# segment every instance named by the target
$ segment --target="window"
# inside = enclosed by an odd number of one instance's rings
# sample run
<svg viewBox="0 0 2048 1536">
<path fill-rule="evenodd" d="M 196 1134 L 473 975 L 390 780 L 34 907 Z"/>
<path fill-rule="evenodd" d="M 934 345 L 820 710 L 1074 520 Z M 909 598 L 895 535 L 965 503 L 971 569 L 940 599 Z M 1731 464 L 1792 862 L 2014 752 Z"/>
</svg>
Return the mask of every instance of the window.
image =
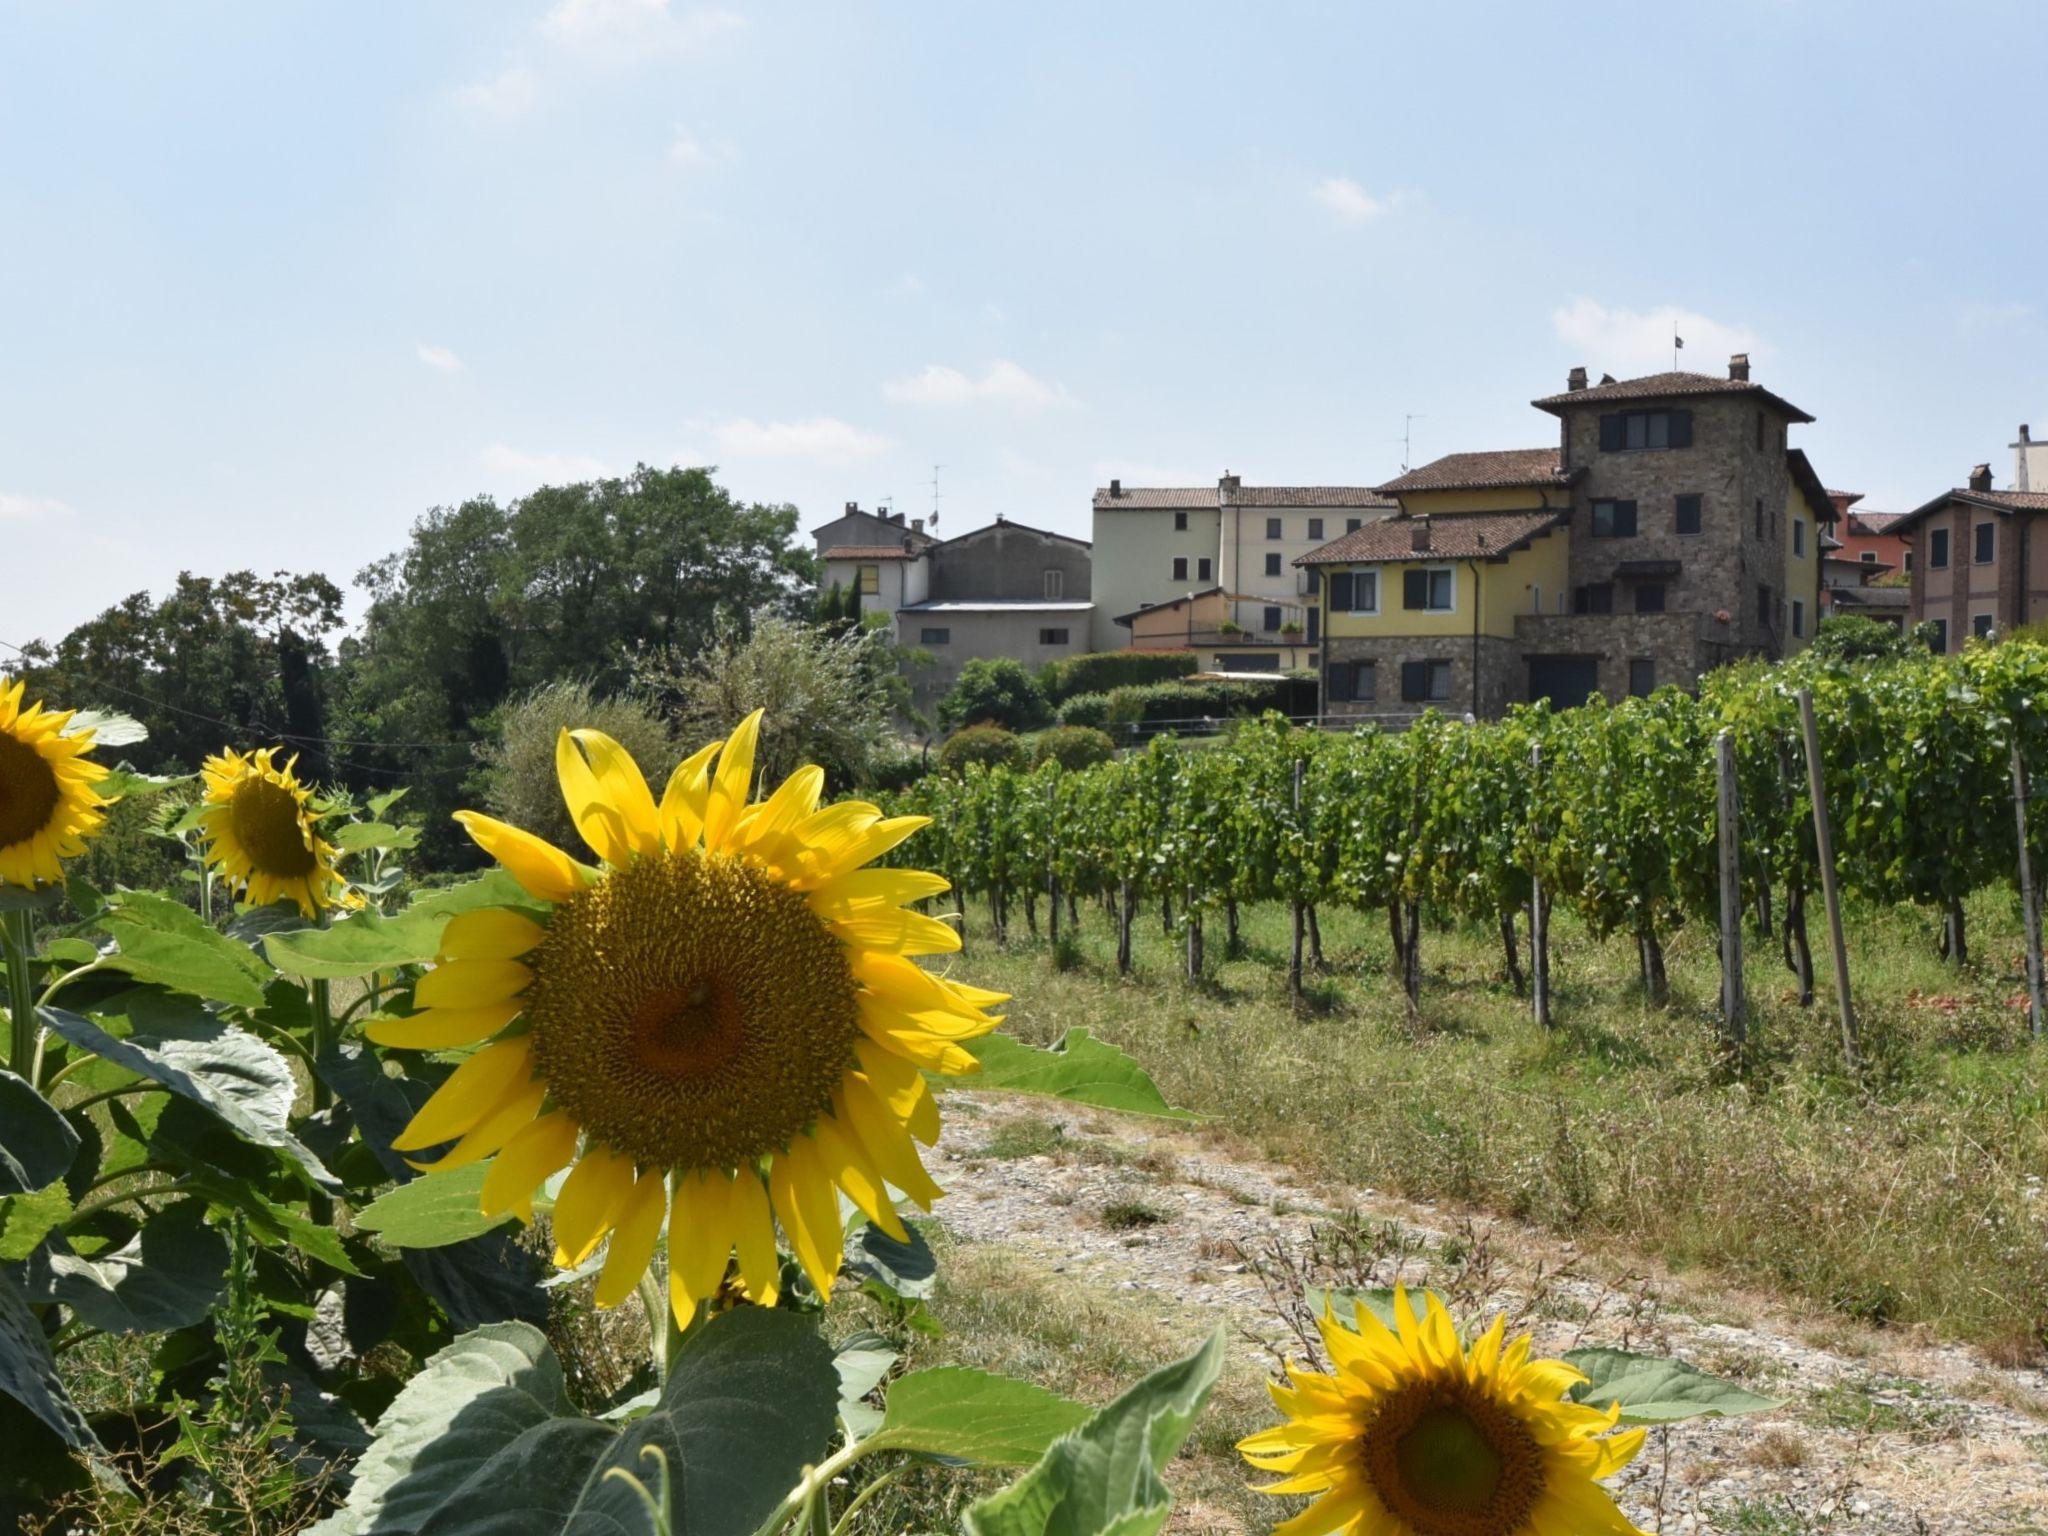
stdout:
<svg viewBox="0 0 2048 1536">
<path fill-rule="evenodd" d="M 1660 613 L 1666 610 L 1666 588 L 1663 582 L 1639 582 L 1634 585 L 1634 610 L 1638 613 Z"/>
<path fill-rule="evenodd" d="M 1656 688 L 1655 671 L 1655 662 L 1653 658 L 1634 658 L 1629 663 L 1629 692 L 1632 697 L 1648 697 Z"/>
<path fill-rule="evenodd" d="M 1043 597 L 1048 600 L 1057 600 L 1063 598 L 1063 571 L 1056 569 L 1048 569 L 1043 572 Z"/>
<path fill-rule="evenodd" d="M 1402 698 L 1404 702 L 1445 702 L 1451 697 L 1451 663 L 1447 660 L 1404 661 L 1401 665 Z"/>
<path fill-rule="evenodd" d="M 1070 630 L 1064 627 L 1056 628 L 1040 628 L 1038 632 L 1038 643 L 1042 646 L 1064 646 L 1069 644 Z"/>
<path fill-rule="evenodd" d="M 1674 530 L 1677 535 L 1696 535 L 1702 532 L 1703 497 L 1698 494 L 1681 494 L 1676 499 Z"/>
<path fill-rule="evenodd" d="M 1200 557 L 1197 562 L 1197 579 L 1205 583 L 1211 581 L 1213 567 L 1211 557 Z"/>
<path fill-rule="evenodd" d="M 1332 613 L 1374 614 L 1378 612 L 1377 571 L 1368 570 L 1334 572 L 1329 580 L 1329 606 Z"/>
<path fill-rule="evenodd" d="M 1174 557 L 1172 561 L 1172 579 L 1176 581 L 1183 581 L 1187 578 L 1188 570 L 1188 561 L 1186 557 Z"/>
<path fill-rule="evenodd" d="M 1914 556 L 1910 551 L 1903 553 L 1903 571 L 1908 574 L 1912 573 Z"/>
<path fill-rule="evenodd" d="M 1756 448 L 1761 449 L 1765 447 L 1765 418 L 1763 410 L 1759 409 L 1754 412 L 1754 440 Z"/>
<path fill-rule="evenodd" d="M 1276 605 L 1265 605 L 1262 610 L 1262 630 L 1269 632 L 1277 632 L 1281 626 L 1282 620 L 1282 609 Z"/>
<path fill-rule="evenodd" d="M 1948 649 L 1947 621 L 1943 619 L 1934 619 L 1928 621 L 1933 627 L 1929 648 L 1936 654 L 1945 654 Z"/>
<path fill-rule="evenodd" d="M 1174 531 L 1186 531 L 1188 527 L 1188 514 L 1184 511 L 1175 511 L 1174 516 Z"/>
<path fill-rule="evenodd" d="M 1613 611 L 1613 588 L 1611 583 L 1586 584 L 1577 588 L 1574 595 L 1574 612 L 1583 615 L 1597 615 L 1608 614 Z"/>
<path fill-rule="evenodd" d="M 1754 535 L 1759 541 L 1765 538 L 1765 524 L 1764 503 L 1762 497 L 1757 497 L 1754 504 Z"/>
<path fill-rule="evenodd" d="M 1271 540 L 1277 540 L 1282 538 L 1282 519 L 1278 517 L 1271 517 L 1266 520 L 1266 539 Z"/>
<path fill-rule="evenodd" d="M 1928 549 L 1928 564 L 1930 569 L 1946 569 L 1949 563 L 1949 547 L 1950 537 L 1949 530 L 1944 528 L 1930 530 Z"/>
<path fill-rule="evenodd" d="M 1994 615 L 1987 613 L 1980 613 L 1973 616 L 1972 623 L 1972 632 L 1974 637 L 1980 639 L 1990 639 L 1994 631 Z"/>
<path fill-rule="evenodd" d="M 1989 521 L 1976 523 L 1974 530 L 1973 561 L 1978 564 L 1991 564 L 1995 557 L 1995 524 Z"/>
<path fill-rule="evenodd" d="M 862 594 L 877 594 L 879 590 L 879 565 L 867 564 L 858 567 L 858 591 Z"/>
<path fill-rule="evenodd" d="M 1215 658 L 1217 670 L 1232 672 L 1245 672 L 1250 671 L 1279 672 L 1279 656 L 1273 652 L 1249 653 L 1217 652 Z"/>
<path fill-rule="evenodd" d="M 923 627 L 920 631 L 920 644 L 926 646 L 942 646 L 950 643 L 950 629 L 945 627 Z"/>
<path fill-rule="evenodd" d="M 1602 451 L 1653 450 L 1672 448 L 1686 448 L 1692 446 L 1692 416 L 1690 410 L 1652 410 L 1615 413 L 1602 416 L 1600 420 L 1600 444 Z"/>
<path fill-rule="evenodd" d="M 1791 604 L 1791 629 L 1794 637 L 1803 637 L 1805 633 L 1805 604 L 1803 600 L 1794 599 Z"/>
<path fill-rule="evenodd" d="M 1793 555 L 1797 558 L 1804 558 L 1806 526 L 1804 519 L 1794 517 L 1792 524 L 1792 547 Z"/>
<path fill-rule="evenodd" d="M 1862 552 L 1859 557 L 1861 563 L 1868 564 L 1873 564 L 1877 563 L 1877 557 L 1876 552 L 1867 550 Z"/>
<path fill-rule="evenodd" d="M 1759 583 L 1756 588 L 1757 622 L 1767 627 L 1773 627 L 1775 623 L 1774 602 L 1772 588 L 1767 584 Z"/>
<path fill-rule="evenodd" d="M 1307 537 L 1312 540 L 1321 541 L 1324 537 L 1324 521 L 1320 518 L 1309 518 L 1307 526 Z"/>
<path fill-rule="evenodd" d="M 1374 662 L 1362 661 L 1353 663 L 1332 662 L 1329 671 L 1329 697 L 1332 702 L 1372 702 L 1376 696 L 1376 668 Z"/>
<path fill-rule="evenodd" d="M 1591 503 L 1591 537 L 1598 538 L 1633 537 L 1637 531 L 1637 507 L 1634 501 L 1597 500 Z"/>
<path fill-rule="evenodd" d="M 1404 572 L 1403 608 L 1410 610 L 1448 612 L 1454 609 L 1454 571 L 1448 568 L 1410 569 Z"/>
<path fill-rule="evenodd" d="M 1278 577 L 1282 575 L 1282 556 L 1277 553 L 1269 553 L 1265 556 L 1264 573 L 1267 577 Z"/>
<path fill-rule="evenodd" d="M 1362 524 L 1362 519 L 1354 517 L 1349 517 L 1345 520 L 1347 534 L 1358 531 Z"/>
</svg>

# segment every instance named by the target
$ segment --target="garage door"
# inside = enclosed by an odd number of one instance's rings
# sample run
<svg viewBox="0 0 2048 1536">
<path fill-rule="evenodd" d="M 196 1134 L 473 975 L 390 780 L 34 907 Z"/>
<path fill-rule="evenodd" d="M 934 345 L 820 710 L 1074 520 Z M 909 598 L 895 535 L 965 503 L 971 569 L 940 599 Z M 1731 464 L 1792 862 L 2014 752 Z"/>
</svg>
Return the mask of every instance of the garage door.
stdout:
<svg viewBox="0 0 2048 1536">
<path fill-rule="evenodd" d="M 1598 658 L 1581 656 L 1529 657 L 1529 700 L 1548 699 L 1558 708 L 1578 706 L 1598 692 Z"/>
</svg>

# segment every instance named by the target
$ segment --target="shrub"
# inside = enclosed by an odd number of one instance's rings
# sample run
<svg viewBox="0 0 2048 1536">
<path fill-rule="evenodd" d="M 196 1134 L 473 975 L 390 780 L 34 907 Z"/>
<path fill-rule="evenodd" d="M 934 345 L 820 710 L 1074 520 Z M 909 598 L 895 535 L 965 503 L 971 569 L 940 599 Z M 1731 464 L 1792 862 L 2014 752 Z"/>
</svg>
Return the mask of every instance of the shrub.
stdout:
<svg viewBox="0 0 2048 1536">
<path fill-rule="evenodd" d="M 1072 727 L 1101 727 L 1109 721 L 1110 695 L 1106 692 L 1092 692 L 1072 695 L 1064 701 L 1060 709 L 1061 725 Z"/>
<path fill-rule="evenodd" d="M 1289 715 L 1310 713 L 1314 707 L 1316 685 L 1313 678 L 1275 675 L 1269 680 L 1192 680 L 1113 690 L 1107 697 L 1105 724 L 1151 724 L 1208 717 L 1223 718 L 1260 714 L 1271 709 Z"/>
<path fill-rule="evenodd" d="M 1014 732 L 994 724 L 978 724 L 961 729 L 948 738 L 939 751 L 940 768 L 947 773 L 962 774 L 971 763 L 993 768 L 1003 766 L 1022 769 L 1026 763 L 1026 752 L 1023 742 Z"/>
<path fill-rule="evenodd" d="M 1023 664 L 1011 658 L 978 658 L 967 662 L 953 687 L 939 706 L 940 722 L 950 727 L 988 722 L 1016 731 L 1036 730 L 1050 722 L 1050 711 L 1043 691 Z"/>
<path fill-rule="evenodd" d="M 1054 760 L 1068 770 L 1084 769 L 1106 761 L 1114 755 L 1116 745 L 1103 730 L 1087 727 L 1066 725 L 1046 730 L 1035 739 L 1032 758 L 1034 766 Z"/>
<path fill-rule="evenodd" d="M 1824 619 L 1816 628 L 1811 648 L 1814 655 L 1843 660 L 1889 660 L 1924 654 L 1926 643 L 1892 625 L 1856 614 L 1836 614 Z"/>
<path fill-rule="evenodd" d="M 1079 655 L 1048 663 L 1039 672 L 1039 681 L 1048 700 L 1056 705 L 1074 696 L 1105 692 L 1118 686 L 1138 686 L 1185 677 L 1197 670 L 1197 659 L 1192 651 L 1149 651 L 1125 650 Z"/>
<path fill-rule="evenodd" d="M 492 815 L 535 834 L 564 849 L 580 852 L 583 845 L 565 806 L 556 771 L 556 742 L 561 729 L 592 728 L 616 739 L 632 756 L 657 792 L 681 756 L 669 726 L 642 697 L 629 694 L 600 699 L 584 681 L 561 681 L 539 687 L 502 710 L 498 741 L 490 747 L 481 777 L 485 805 Z"/>
</svg>

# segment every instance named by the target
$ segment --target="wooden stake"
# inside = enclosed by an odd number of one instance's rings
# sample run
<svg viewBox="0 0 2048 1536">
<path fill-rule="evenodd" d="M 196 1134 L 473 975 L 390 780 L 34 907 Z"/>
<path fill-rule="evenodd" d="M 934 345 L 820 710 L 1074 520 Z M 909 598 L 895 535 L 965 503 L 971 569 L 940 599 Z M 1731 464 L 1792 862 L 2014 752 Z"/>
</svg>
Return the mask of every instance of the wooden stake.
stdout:
<svg viewBox="0 0 2048 1536">
<path fill-rule="evenodd" d="M 1548 931 L 1549 903 L 1539 875 L 1531 869 L 1530 936 L 1531 959 L 1530 964 L 1532 1014 L 1539 1027 L 1547 1030 L 1551 1027 Z M 1540 743 L 1531 743 L 1532 785 L 1541 783 L 1542 751 Z"/>
<path fill-rule="evenodd" d="M 1854 1012 L 1832 842 L 1831 826 L 1824 795 L 1822 762 L 1811 690 L 1802 688 L 1798 692 L 1809 793 L 1816 839 L 1816 849 L 1829 932 L 1845 1059 L 1853 1071 L 1859 1058 L 1858 1028 Z"/>
<path fill-rule="evenodd" d="M 1728 1044 L 1737 1048 L 1746 1043 L 1746 1006 L 1743 986 L 1738 816 L 1733 733 L 1723 730 L 1717 737 L 1716 765 L 1720 888 L 1723 1035 Z"/>
<path fill-rule="evenodd" d="M 1298 895 L 1291 902 L 1292 937 L 1288 978 L 1289 995 L 1292 1003 L 1299 1005 L 1303 995 L 1303 968 L 1305 929 L 1305 905 Z M 1292 765 L 1292 804 L 1295 821 L 1298 827 L 1302 803 L 1304 763 L 1297 758 Z"/>
<path fill-rule="evenodd" d="M 2018 842 L 2018 859 L 2023 905 L 2031 1033 L 2038 1039 L 2044 1031 L 2044 1002 L 2042 921 L 2039 894 L 2034 883 L 2028 839 L 2029 781 L 2016 736 L 2011 751 L 2011 770 Z"/>
</svg>

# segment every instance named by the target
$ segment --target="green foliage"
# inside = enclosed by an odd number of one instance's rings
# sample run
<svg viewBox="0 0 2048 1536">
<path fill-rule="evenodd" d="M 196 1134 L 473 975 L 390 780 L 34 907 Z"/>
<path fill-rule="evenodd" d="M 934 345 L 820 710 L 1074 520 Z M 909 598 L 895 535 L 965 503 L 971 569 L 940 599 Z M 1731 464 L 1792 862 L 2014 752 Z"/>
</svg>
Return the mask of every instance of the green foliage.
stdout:
<svg viewBox="0 0 2048 1536">
<path fill-rule="evenodd" d="M 1173 1119 L 1193 1119 L 1190 1115 L 1167 1104 L 1145 1071 L 1122 1052 L 1078 1028 L 1066 1032 L 1049 1050 L 1028 1046 L 999 1031 L 967 1043 L 982 1065 L 973 1082 L 977 1089 L 1046 1096 L 1097 1107 Z"/>
<path fill-rule="evenodd" d="M 866 1452 L 899 1451 L 952 1458 L 984 1466 L 1029 1466 L 1043 1455 L 1051 1443 L 1092 1417 L 1087 1407 L 1033 1384 L 979 1370 L 960 1367 L 940 1367 L 903 1376 L 890 1385 L 882 1424 L 864 1441 Z"/>
<path fill-rule="evenodd" d="M 507 704 L 480 775 L 484 804 L 491 814 L 575 853 L 584 847 L 566 807 L 556 769 L 558 737 L 563 730 L 589 728 L 610 736 L 627 749 L 657 792 L 683 754 L 669 725 L 645 699 L 629 693 L 601 699 L 587 682 L 561 681 L 542 685 Z"/>
<path fill-rule="evenodd" d="M 1107 761 L 1115 755 L 1116 748 L 1112 739 L 1100 729 L 1075 726 L 1059 726 L 1041 732 L 1032 743 L 1031 761 L 1034 768 L 1053 761 L 1068 771 L 1086 769 Z"/>
<path fill-rule="evenodd" d="M 952 689 L 939 704 L 940 723 L 952 727 L 991 723 L 1016 731 L 1034 731 L 1051 722 L 1050 707 L 1038 682 L 1021 663 L 1009 658 L 976 658 L 966 662 Z"/>
<path fill-rule="evenodd" d="M 1183 678 L 1197 671 L 1197 658 L 1192 651 L 1146 651 L 1128 649 L 1116 651 L 1084 654 L 1050 662 L 1041 668 L 1038 679 L 1048 701 L 1057 706 L 1078 694 L 1105 693 L 1120 686 L 1137 686 Z"/>
<path fill-rule="evenodd" d="M 1589 1379 L 1566 1394 L 1573 1400 L 1599 1408 L 1620 1405 L 1622 1424 L 1665 1424 L 1702 1416 L 1729 1416 L 1765 1411 L 1780 1406 L 1778 1401 L 1761 1397 L 1679 1360 L 1646 1356 L 1621 1349 L 1596 1348 L 1571 1351 L 1562 1358 Z"/>
<path fill-rule="evenodd" d="M 1022 739 L 1011 730 L 995 724 L 978 724 L 963 728 L 953 733 L 939 749 L 939 765 L 944 772 L 955 775 L 963 774 L 971 766 L 986 768 L 1021 768 L 1026 760 L 1027 753 Z"/>
<path fill-rule="evenodd" d="M 1926 652 L 1926 645 L 1897 626 L 1856 614 L 1834 614 L 1822 620 L 1816 628 L 1810 649 L 1814 655 L 1840 661 L 1876 661 L 1900 659 Z"/>
<path fill-rule="evenodd" d="M 1152 726 L 1173 722 L 1253 716 L 1272 710 L 1287 714 L 1313 713 L 1316 686 L 1311 682 L 1278 675 L 1255 682 L 1234 680 L 1195 680 L 1114 688 L 1109 692 L 1106 721 L 1087 721 L 1075 717 L 1070 709 L 1063 717 L 1068 724 L 1110 724 Z"/>
<path fill-rule="evenodd" d="M 1100 728 L 1111 722 L 1110 694 L 1106 692 L 1087 692 L 1069 695 L 1060 706 L 1059 718 L 1063 726 L 1079 728 Z"/>
</svg>

